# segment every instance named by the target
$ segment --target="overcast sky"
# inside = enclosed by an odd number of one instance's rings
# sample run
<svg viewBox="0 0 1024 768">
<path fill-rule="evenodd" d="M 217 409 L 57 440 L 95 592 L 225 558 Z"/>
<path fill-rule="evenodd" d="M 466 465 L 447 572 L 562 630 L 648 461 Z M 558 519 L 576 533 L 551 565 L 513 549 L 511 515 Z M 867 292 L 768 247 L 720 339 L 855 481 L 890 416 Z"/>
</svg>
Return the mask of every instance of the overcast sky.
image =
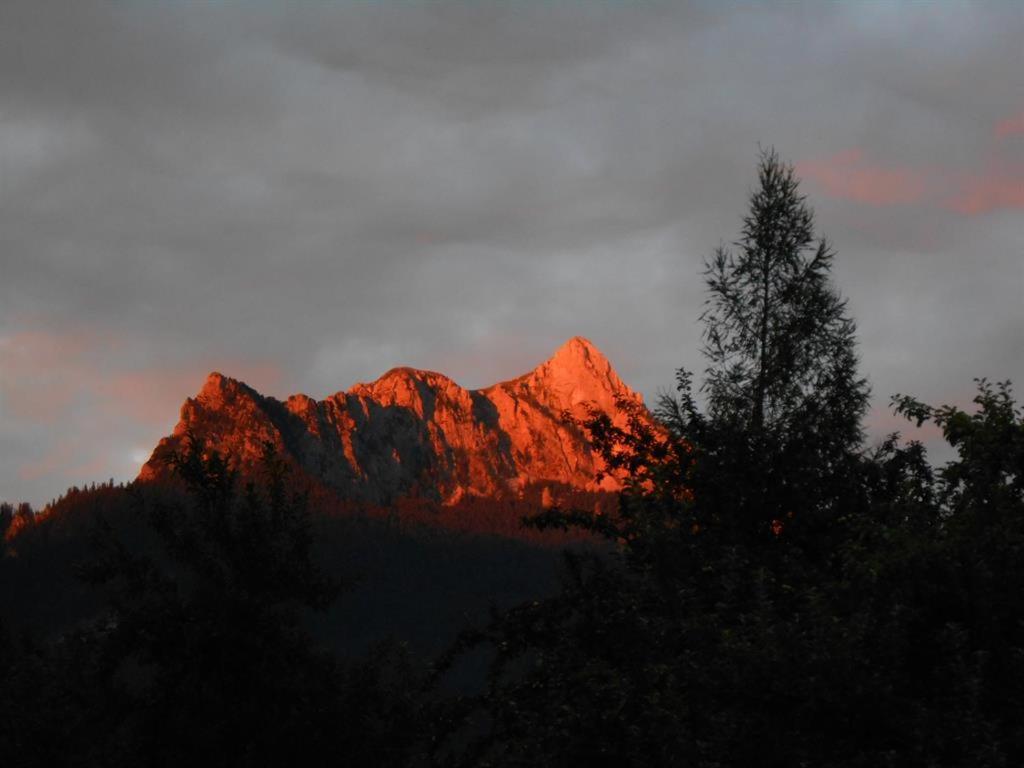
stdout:
<svg viewBox="0 0 1024 768">
<path fill-rule="evenodd" d="M 887 411 L 890 394 L 907 391 L 932 401 L 970 402 L 975 376 L 1024 380 L 1024 3 L 768 3 L 400 2 L 319 3 L 15 2 L 0 3 L 0 498 L 44 502 L 74 483 L 131 477 L 211 369 L 243 379 L 267 394 L 325 396 L 403 364 L 443 371 L 465 386 L 482 386 L 529 370 L 573 334 L 588 336 L 605 352 L 625 380 L 651 400 L 681 364 L 700 370 L 701 266 L 717 245 L 735 240 L 755 176 L 759 142 L 796 164 L 819 225 L 838 251 L 836 279 L 859 323 L 863 366 L 876 395 L 869 426 L 873 439 L 899 425 Z"/>
</svg>

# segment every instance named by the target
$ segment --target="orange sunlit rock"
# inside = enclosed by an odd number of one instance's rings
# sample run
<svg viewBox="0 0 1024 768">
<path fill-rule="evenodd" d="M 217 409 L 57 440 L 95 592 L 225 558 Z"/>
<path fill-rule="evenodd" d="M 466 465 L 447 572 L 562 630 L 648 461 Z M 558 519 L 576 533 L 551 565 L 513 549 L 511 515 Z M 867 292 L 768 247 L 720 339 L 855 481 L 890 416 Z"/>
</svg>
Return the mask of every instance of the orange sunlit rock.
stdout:
<svg viewBox="0 0 1024 768">
<path fill-rule="evenodd" d="M 283 402 L 262 395 L 243 383 L 212 372 L 196 397 L 187 399 L 174 432 L 160 443 L 138 476 L 143 480 L 157 479 L 167 472 L 166 456 L 184 446 L 186 433 L 193 432 L 244 469 L 258 464 L 264 442 L 269 442 L 307 474 L 346 499 L 385 505 L 401 498 L 420 498 L 450 504 L 469 498 L 516 498 L 525 488 L 546 482 L 587 492 L 619 490 L 620 478 L 608 473 L 580 427 L 563 419 L 565 413 L 583 419 L 591 408 L 609 414 L 616 426 L 626 427 L 627 417 L 616 409 L 617 398 L 642 405 L 642 398 L 623 383 L 605 356 L 587 340 L 577 336 L 564 344 L 550 359 L 523 376 L 479 390 L 466 390 L 441 373 L 396 367 L 372 383 L 360 384 L 319 401 L 297 394 Z"/>
</svg>

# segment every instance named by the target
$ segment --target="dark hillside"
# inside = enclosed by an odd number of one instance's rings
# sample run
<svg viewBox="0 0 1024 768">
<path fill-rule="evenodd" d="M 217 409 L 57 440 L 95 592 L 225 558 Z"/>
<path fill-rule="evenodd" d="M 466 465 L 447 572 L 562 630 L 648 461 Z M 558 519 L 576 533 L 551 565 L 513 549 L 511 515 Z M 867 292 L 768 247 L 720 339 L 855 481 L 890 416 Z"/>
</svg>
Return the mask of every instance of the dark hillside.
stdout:
<svg viewBox="0 0 1024 768">
<path fill-rule="evenodd" d="M 536 537 L 533 543 L 500 536 L 447 529 L 430 523 L 431 512 L 424 507 L 404 514 L 341 512 L 314 517 L 314 553 L 320 567 L 344 586 L 328 613 L 312 618 L 316 639 L 339 652 L 361 652 L 373 643 L 387 639 L 402 639 L 416 653 L 431 655 L 441 651 L 467 623 L 484 618 L 492 605 L 502 608 L 552 591 L 559 563 L 558 539 Z M 53 637 L 95 616 L 103 605 L 102 595 L 76 577 L 76 566 L 89 558 L 99 519 L 107 522 L 123 540 L 142 552 L 150 551 L 154 542 L 134 517 L 141 498 L 173 497 L 175 490 L 155 485 L 137 485 L 130 488 L 103 485 L 88 489 L 72 489 L 33 523 L 9 538 L 0 562 L 0 614 L 12 629 Z M 470 519 L 470 513 L 446 510 L 444 514 Z"/>
</svg>

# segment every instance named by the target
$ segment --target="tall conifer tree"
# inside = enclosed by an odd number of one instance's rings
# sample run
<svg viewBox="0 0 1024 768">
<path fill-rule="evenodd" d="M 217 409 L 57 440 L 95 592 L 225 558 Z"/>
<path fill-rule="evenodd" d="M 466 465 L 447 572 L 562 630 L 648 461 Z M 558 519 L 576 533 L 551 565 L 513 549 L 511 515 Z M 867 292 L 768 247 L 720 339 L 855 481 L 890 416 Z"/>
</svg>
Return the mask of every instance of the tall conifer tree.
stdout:
<svg viewBox="0 0 1024 768">
<path fill-rule="evenodd" d="M 712 416 L 738 420 L 753 432 L 788 430 L 812 413 L 835 444 L 853 448 L 860 441 L 860 421 L 869 399 L 866 381 L 858 376 L 855 346 L 855 325 L 829 278 L 835 253 L 825 239 L 815 237 L 813 212 L 798 191 L 798 181 L 791 166 L 782 163 L 774 150 L 763 151 L 759 168 L 759 186 L 750 197 L 750 207 L 734 250 L 720 247 L 706 264 L 705 275 L 709 294 L 704 314 L 704 352 L 709 362 L 705 387 Z"/>
<path fill-rule="evenodd" d="M 708 503 L 720 492 L 720 507 L 741 524 L 751 522 L 760 530 L 780 531 L 785 519 L 797 515 L 809 520 L 824 508 L 833 510 L 844 491 L 842 479 L 862 441 L 861 421 L 868 405 L 869 387 L 858 371 L 855 324 L 830 279 L 835 253 L 827 241 L 814 233 L 814 214 L 799 190 L 799 180 L 772 148 L 761 153 L 757 188 L 753 191 L 739 238 L 731 247 L 719 247 L 704 266 L 708 295 L 701 319 L 704 324 L 703 351 L 708 363 L 701 389 L 707 400 L 706 414 L 699 412 L 690 389 L 690 373 L 679 371 L 681 400 L 663 399 L 660 413 L 680 435 L 714 458 L 702 464 L 716 476 L 700 478 L 714 487 L 703 488 Z"/>
</svg>

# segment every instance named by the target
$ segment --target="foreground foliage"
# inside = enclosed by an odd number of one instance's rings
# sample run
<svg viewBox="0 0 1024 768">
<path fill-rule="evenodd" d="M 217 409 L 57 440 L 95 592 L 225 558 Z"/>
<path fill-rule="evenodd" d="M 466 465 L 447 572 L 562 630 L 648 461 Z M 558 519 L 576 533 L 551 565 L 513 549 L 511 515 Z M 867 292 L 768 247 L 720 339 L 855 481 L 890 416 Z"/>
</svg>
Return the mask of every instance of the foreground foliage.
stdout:
<svg viewBox="0 0 1024 768">
<path fill-rule="evenodd" d="M 826 538 L 781 534 L 745 538 L 693 520 L 719 517 L 696 488 L 685 500 L 661 486 L 627 494 L 615 523 L 555 510 L 534 520 L 535 526 L 583 525 L 609 536 L 619 547 L 612 559 L 572 558 L 563 590 L 556 598 L 521 606 L 464 642 L 490 644 L 498 654 L 486 694 L 465 704 L 491 725 L 464 757 L 466 765 L 577 765 L 609 760 L 624 765 L 742 766 L 1019 765 L 1024 757 L 1024 519 L 1024 419 L 1006 387 L 981 384 L 974 414 L 952 407 L 932 409 L 901 398 L 899 410 L 929 417 L 960 454 L 934 477 L 920 445 L 888 442 L 857 465 L 858 502 L 828 525 Z M 715 480 L 703 471 L 700 488 Z"/>
<path fill-rule="evenodd" d="M 0 676 L 1 751 L 17 765 L 278 765 L 309 762 L 325 754 L 343 754 L 361 764 L 407 765 L 409 739 L 393 739 L 394 733 L 415 734 L 415 677 L 403 654 L 382 650 L 363 661 L 344 664 L 314 643 L 303 622 L 304 612 L 325 610 L 338 590 L 312 560 L 311 524 L 304 499 L 289 488 L 287 466 L 271 452 L 266 455 L 263 478 L 243 485 L 222 457 L 194 440 L 188 452 L 172 458 L 182 492 L 146 493 L 137 488 L 132 525 L 115 530 L 100 520 L 92 558 L 80 567 L 80 576 L 106 595 L 104 612 L 97 619 L 51 643 L 23 642 L 7 636 Z"/>
<path fill-rule="evenodd" d="M 597 413 L 586 424 L 610 468 L 627 471 L 631 481 L 615 516 L 597 517 L 571 510 L 550 510 L 528 521 L 536 527 L 580 527 L 604 536 L 616 547 L 611 557 L 571 557 L 561 594 L 517 608 L 462 639 L 465 647 L 490 647 L 496 655 L 486 692 L 463 701 L 469 723 L 484 733 L 460 754 L 464 765 L 795 766 L 1013 766 L 1024 762 L 1024 421 L 1008 386 L 980 382 L 973 414 L 951 406 L 932 408 L 905 396 L 894 399 L 899 414 L 938 426 L 959 457 L 935 474 L 918 443 L 901 444 L 895 435 L 871 453 L 862 452 L 859 431 L 868 389 L 856 370 L 852 323 L 826 278 L 832 253 L 823 242 L 810 252 L 812 221 L 790 170 L 768 151 L 735 258 L 720 251 L 708 265 L 706 411 L 698 408 L 688 371 L 679 372 L 679 397 L 663 399 L 660 413 L 668 434 L 645 428 L 639 417 L 622 430 Z"/>
</svg>

